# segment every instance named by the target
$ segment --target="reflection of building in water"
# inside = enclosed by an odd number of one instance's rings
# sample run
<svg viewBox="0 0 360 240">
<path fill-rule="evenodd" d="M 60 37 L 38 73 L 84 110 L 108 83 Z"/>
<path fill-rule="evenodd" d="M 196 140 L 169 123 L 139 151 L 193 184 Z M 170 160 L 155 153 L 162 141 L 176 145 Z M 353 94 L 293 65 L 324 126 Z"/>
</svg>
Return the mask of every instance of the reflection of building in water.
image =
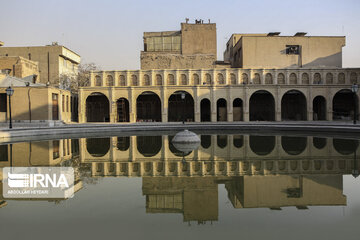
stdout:
<svg viewBox="0 0 360 240">
<path fill-rule="evenodd" d="M 218 218 L 218 188 L 215 177 L 208 178 L 198 177 L 193 178 L 183 177 L 170 177 L 164 178 L 148 177 L 144 177 L 142 187 L 144 196 L 146 194 L 146 213 L 183 213 L 183 221 L 197 221 L 201 223 L 208 221 L 216 221 Z"/>
<path fill-rule="evenodd" d="M 346 205 L 346 196 L 343 195 L 343 186 L 342 175 L 303 175 L 294 176 L 284 175 L 278 176 L 249 176 L 235 177 L 225 183 L 229 198 L 235 208 L 264 208 L 279 209 L 282 207 L 291 206 L 295 206 L 299 209 L 306 209 L 307 206 L 326 205 Z"/>
<path fill-rule="evenodd" d="M 359 153 L 358 141 L 354 140 L 306 137 L 270 136 L 224 135 L 212 136 L 203 134 L 200 147 L 185 157 L 187 163 L 181 164 L 182 154 L 173 147 L 167 136 L 140 136 L 103 138 L 80 139 L 80 154 L 81 162 L 91 164 L 92 176 L 230 176 L 288 174 L 350 174 L 354 167 L 354 152 Z"/>
<path fill-rule="evenodd" d="M 78 191 L 82 188 L 82 184 L 78 167 L 74 165 L 74 162 L 78 162 L 79 154 L 79 139 L 62 139 L 60 140 L 43 141 L 33 142 L 23 142 L 6 145 L 0 145 L 0 207 L 6 206 L 6 201 L 2 199 L 3 195 L 2 191 L 3 189 L 3 183 L 2 168 L 7 167 L 29 167 L 60 166 L 73 166 L 75 173 L 74 192 Z M 58 199 L 40 199 L 46 201 L 55 201 Z M 17 201 L 22 199 L 13 199 Z"/>
</svg>

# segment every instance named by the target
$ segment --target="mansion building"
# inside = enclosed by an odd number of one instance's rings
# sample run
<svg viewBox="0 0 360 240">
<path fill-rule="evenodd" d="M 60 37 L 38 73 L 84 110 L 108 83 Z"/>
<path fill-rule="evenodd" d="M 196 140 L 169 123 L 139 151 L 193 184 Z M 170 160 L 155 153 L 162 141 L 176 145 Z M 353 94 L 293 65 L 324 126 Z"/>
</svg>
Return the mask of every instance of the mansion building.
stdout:
<svg viewBox="0 0 360 240">
<path fill-rule="evenodd" d="M 216 45 L 216 24 L 197 21 L 193 24 L 187 22 L 181 24 L 181 31 L 149 32 L 144 33 L 144 49 L 141 53 L 141 70 L 105 71 L 93 71 L 90 75 L 90 86 L 79 88 L 79 122 L 175 122 L 184 121 L 188 122 L 221 121 L 278 121 L 349 120 L 354 118 L 354 106 L 356 99 L 350 85 L 357 83 L 360 76 L 360 68 L 342 68 L 342 49 L 345 45 L 345 36 L 308 36 L 303 32 L 299 32 L 292 36 L 282 36 L 278 31 L 265 34 L 233 34 L 227 43 L 223 61 L 216 61 L 217 52 Z"/>
</svg>

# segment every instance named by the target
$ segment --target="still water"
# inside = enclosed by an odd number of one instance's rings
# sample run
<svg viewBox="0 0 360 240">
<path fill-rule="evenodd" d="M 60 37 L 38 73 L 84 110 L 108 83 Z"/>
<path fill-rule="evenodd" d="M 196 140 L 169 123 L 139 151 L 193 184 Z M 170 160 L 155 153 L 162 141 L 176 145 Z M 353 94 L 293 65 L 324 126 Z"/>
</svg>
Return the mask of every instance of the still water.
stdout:
<svg viewBox="0 0 360 240">
<path fill-rule="evenodd" d="M 105 239 L 109 238 L 126 239 L 215 239 L 226 237 L 246 239 L 360 239 L 360 177 L 356 179 L 359 169 L 359 140 L 321 137 L 255 135 L 201 135 L 201 143 L 195 150 L 184 149 L 171 143 L 172 134 L 159 136 L 120 136 L 100 138 L 62 139 L 16 143 L 0 146 L 0 167 L 71 166 L 75 168 L 75 194 L 73 198 L 64 200 L 44 199 L 3 199 L 1 180 L 0 213 L 0 239 Z"/>
</svg>

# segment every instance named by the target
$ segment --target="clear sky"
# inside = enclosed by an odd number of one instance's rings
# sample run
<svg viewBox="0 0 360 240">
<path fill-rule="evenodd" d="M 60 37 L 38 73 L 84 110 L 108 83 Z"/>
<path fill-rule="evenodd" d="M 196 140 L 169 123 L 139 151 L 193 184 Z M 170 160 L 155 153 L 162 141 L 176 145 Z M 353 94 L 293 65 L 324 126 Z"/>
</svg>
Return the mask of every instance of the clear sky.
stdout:
<svg viewBox="0 0 360 240">
<path fill-rule="evenodd" d="M 155 31 L 180 30 L 180 22 L 184 22 L 186 17 L 192 22 L 196 19 L 204 19 L 204 23 L 209 19 L 217 24 L 218 59 L 222 61 L 226 40 L 234 33 L 258 33 L 278 31 L 285 35 L 292 35 L 297 32 L 305 31 L 310 35 L 346 35 L 346 45 L 343 49 L 343 67 L 360 67 L 360 0 L 305 0 L 301 1 L 285 0 L 262 1 L 258 0 L 183 0 L 179 1 L 149 0 L 138 0 L 126 1 L 104 0 L 100 1 L 92 0 L 64 0 L 60 1 L 50 0 L 0 0 L 0 27 L 1 31 L 0 40 L 5 42 L 5 46 L 36 46 L 49 44 L 55 41 L 66 46 L 81 55 L 83 62 L 94 62 L 104 70 L 138 69 L 140 65 L 140 52 L 143 48 L 142 37 L 144 31 Z"/>
</svg>

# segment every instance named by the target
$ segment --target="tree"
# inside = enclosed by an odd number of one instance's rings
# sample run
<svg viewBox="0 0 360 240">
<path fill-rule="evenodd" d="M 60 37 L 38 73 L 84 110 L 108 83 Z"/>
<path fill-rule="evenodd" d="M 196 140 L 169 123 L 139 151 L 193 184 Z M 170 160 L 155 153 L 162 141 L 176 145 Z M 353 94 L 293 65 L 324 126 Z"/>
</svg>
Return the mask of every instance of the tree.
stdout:
<svg viewBox="0 0 360 240">
<path fill-rule="evenodd" d="M 90 71 L 94 71 L 99 70 L 101 68 L 94 63 L 80 63 L 78 67 L 78 72 L 77 74 L 65 73 L 60 75 L 60 88 L 71 90 L 71 92 L 77 92 L 79 87 L 83 87 L 91 85 L 90 84 Z"/>
</svg>

